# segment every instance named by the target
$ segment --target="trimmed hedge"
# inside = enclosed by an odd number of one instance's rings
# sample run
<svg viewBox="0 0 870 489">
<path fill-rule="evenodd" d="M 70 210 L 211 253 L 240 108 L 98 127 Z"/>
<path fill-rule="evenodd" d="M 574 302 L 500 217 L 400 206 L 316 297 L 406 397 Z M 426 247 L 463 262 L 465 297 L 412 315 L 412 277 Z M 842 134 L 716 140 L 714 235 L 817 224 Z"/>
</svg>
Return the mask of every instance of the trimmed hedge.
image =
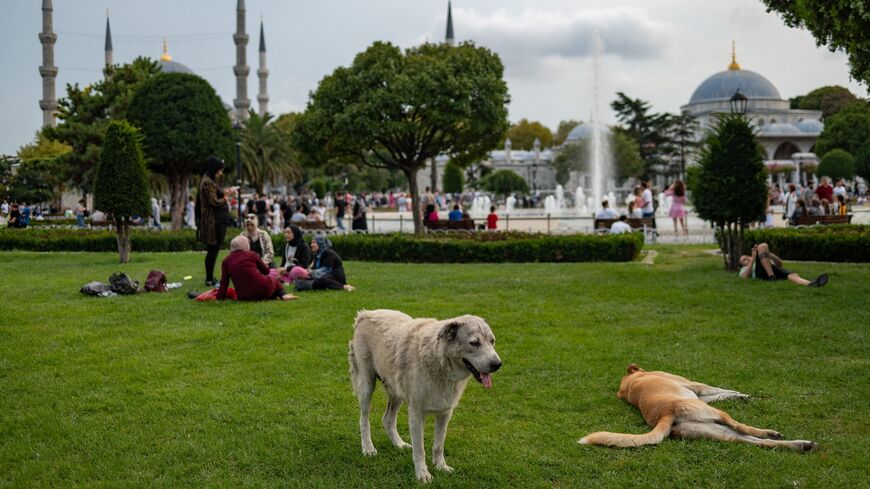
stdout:
<svg viewBox="0 0 870 489">
<path fill-rule="evenodd" d="M 774 253 L 784 259 L 810 261 L 847 262 L 870 262 L 870 225 L 828 225 L 797 228 L 782 228 L 747 230 L 744 235 L 744 245 L 749 250 L 753 245 L 766 242 Z"/>
<path fill-rule="evenodd" d="M 444 233 L 420 237 L 404 234 L 351 234 L 330 236 L 333 246 L 343 259 L 365 261 L 434 263 L 513 262 L 559 262 L 630 261 L 636 258 L 643 246 L 643 236 L 638 233 L 615 235 L 553 235 L 514 233 Z M 117 251 L 116 234 L 107 230 L 53 229 L 0 229 L 0 250 L 53 251 Z M 133 252 L 171 252 L 204 250 L 204 246 L 196 240 L 194 231 L 188 230 L 178 232 L 133 230 L 131 238 Z M 284 246 L 283 235 L 274 235 L 272 240 L 278 255 Z M 234 229 L 228 229 L 227 242 L 236 234 Z"/>
</svg>

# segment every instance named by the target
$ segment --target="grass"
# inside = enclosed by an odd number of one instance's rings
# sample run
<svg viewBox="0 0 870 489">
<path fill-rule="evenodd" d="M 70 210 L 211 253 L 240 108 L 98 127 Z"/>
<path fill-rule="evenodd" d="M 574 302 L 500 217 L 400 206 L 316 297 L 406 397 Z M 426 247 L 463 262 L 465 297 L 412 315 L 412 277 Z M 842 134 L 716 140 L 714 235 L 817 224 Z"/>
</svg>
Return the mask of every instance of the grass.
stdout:
<svg viewBox="0 0 870 489">
<path fill-rule="evenodd" d="M 151 268 L 162 269 L 173 282 L 188 274 L 201 281 L 202 253 L 133 254 L 134 263 L 121 268 L 112 253 L 1 253 L 0 263 L 0 487 L 416 487 L 410 452 L 392 448 L 378 420 L 387 400 L 378 387 L 372 421 L 378 456 L 365 459 L 360 452 L 356 401 L 350 389 L 346 355 L 353 317 L 360 308 L 396 308 L 416 316 L 448 317 L 468 313 L 481 315 L 493 326 L 504 366 L 495 376 L 491 391 L 471 383 L 451 422 L 445 451 L 454 474 L 434 473 L 433 487 L 867 487 L 870 446 L 870 330 L 866 299 L 870 294 L 870 265 L 795 263 L 786 265 L 808 277 L 828 270 L 832 281 L 823 289 L 804 289 L 788 283 L 745 282 L 721 270 L 721 259 L 703 253 L 703 247 L 659 247 L 654 267 L 639 263 L 599 264 L 411 265 L 350 262 L 346 271 L 357 292 L 304 293 L 296 303 L 196 303 L 183 298 L 190 286 L 168 293 L 103 299 L 80 296 L 78 287 L 121 269 L 142 280 Z M 591 431 L 648 432 L 638 410 L 614 397 L 620 378 L 631 361 L 651 370 L 667 370 L 702 382 L 751 394 L 754 400 L 716 403 L 739 421 L 820 443 L 817 451 L 805 455 L 727 443 L 669 440 L 656 447 L 622 450 L 576 445 L 577 440 Z M 431 455 L 432 421 L 426 426 L 427 456 Z M 400 414 L 400 432 L 408 440 L 405 409 Z"/>
</svg>

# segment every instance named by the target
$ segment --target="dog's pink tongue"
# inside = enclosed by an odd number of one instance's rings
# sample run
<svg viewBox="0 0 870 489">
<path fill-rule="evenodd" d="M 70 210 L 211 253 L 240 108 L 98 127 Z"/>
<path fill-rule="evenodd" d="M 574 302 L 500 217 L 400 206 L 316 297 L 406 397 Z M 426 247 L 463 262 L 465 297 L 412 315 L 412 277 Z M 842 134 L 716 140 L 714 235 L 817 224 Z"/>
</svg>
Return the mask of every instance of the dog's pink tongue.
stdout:
<svg viewBox="0 0 870 489">
<path fill-rule="evenodd" d="M 488 389 L 492 387 L 492 376 L 489 372 L 485 374 L 481 374 L 481 378 L 482 384 L 484 388 Z"/>
</svg>

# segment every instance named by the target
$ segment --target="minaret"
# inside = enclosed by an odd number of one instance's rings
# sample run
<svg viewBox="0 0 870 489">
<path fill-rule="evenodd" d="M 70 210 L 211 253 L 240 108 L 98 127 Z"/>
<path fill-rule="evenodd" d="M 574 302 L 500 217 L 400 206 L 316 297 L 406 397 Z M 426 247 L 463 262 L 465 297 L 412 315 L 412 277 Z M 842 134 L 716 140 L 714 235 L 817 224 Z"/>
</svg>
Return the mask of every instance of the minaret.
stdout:
<svg viewBox="0 0 870 489">
<path fill-rule="evenodd" d="M 452 15 L 452 6 L 450 1 L 448 1 L 448 10 L 446 30 L 445 43 L 451 46 L 455 45 L 454 32 L 453 28 Z"/>
<path fill-rule="evenodd" d="M 246 48 L 249 37 L 245 31 L 245 4 L 244 0 L 238 0 L 237 5 L 237 30 L 233 37 L 236 47 L 236 64 L 233 69 L 236 77 L 236 89 L 237 93 L 234 102 L 237 120 L 246 120 L 248 116 L 248 110 L 250 106 L 250 101 L 247 95 L 247 77 L 249 73 L 249 68 L 246 63 Z"/>
<path fill-rule="evenodd" d="M 269 72 L 266 66 L 266 51 L 264 35 L 264 29 L 262 16 L 261 15 L 259 50 L 259 68 L 257 72 L 259 80 L 259 93 L 257 97 L 259 104 L 259 115 L 264 116 L 268 110 L 269 97 L 267 87 L 267 80 Z"/>
<path fill-rule="evenodd" d="M 38 68 L 43 80 L 43 99 L 38 103 L 43 112 L 43 126 L 49 126 L 54 127 L 56 124 L 56 115 L 57 105 L 55 87 L 55 80 L 59 69 L 54 64 L 54 52 L 53 48 L 58 36 L 53 31 L 53 8 L 51 0 L 43 0 L 42 5 L 42 11 L 43 17 L 42 22 L 43 30 L 38 36 L 43 48 L 43 64 Z"/>
<path fill-rule="evenodd" d="M 109 68 L 113 65 L 113 49 L 112 42 L 108 8 L 107 11 L 105 40 L 105 46 L 104 50 L 105 54 L 104 73 L 107 73 Z"/>
</svg>

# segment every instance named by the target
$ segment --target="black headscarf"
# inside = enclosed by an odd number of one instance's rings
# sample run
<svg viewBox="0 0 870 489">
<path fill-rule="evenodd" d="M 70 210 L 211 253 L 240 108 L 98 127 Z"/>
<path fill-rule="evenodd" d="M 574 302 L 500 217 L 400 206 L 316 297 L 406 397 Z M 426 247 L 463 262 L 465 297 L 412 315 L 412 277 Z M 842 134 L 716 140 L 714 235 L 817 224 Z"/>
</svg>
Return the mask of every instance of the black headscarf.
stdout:
<svg viewBox="0 0 870 489">
<path fill-rule="evenodd" d="M 302 240 L 303 234 L 299 227 L 292 224 L 288 226 L 291 230 L 294 236 L 293 240 L 287 243 L 287 244 L 291 246 L 298 247 Z"/>
<path fill-rule="evenodd" d="M 213 179 L 215 179 L 218 171 L 224 169 L 224 161 L 214 156 L 212 156 L 207 159 L 206 169 L 204 173 Z"/>
</svg>

